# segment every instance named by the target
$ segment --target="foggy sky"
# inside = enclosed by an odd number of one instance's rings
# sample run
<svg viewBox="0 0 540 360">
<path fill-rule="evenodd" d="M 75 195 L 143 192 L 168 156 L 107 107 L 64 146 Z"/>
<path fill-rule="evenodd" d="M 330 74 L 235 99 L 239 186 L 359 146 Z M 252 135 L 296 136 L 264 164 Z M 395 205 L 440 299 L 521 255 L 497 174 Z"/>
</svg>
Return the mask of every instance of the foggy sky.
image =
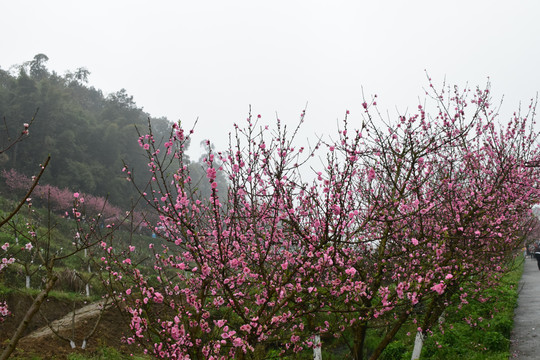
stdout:
<svg viewBox="0 0 540 360">
<path fill-rule="evenodd" d="M 495 99 L 506 96 L 501 115 L 506 116 L 516 109 L 520 101 L 527 103 L 540 90 L 540 3 L 536 1 L 333 1 L 264 1 L 243 0 L 181 1 L 97 0 L 90 2 L 63 0 L 3 1 L 0 7 L 3 28 L 0 44 L 0 68 L 5 69 L 32 59 L 37 52 L 49 56 L 48 69 L 61 73 L 85 66 L 90 72 L 90 84 L 108 93 L 125 88 L 139 106 L 154 117 L 165 116 L 174 121 L 180 120 L 189 128 L 198 117 L 197 139 L 210 138 L 220 148 L 226 147 L 226 136 L 234 122 L 243 122 L 251 105 L 254 114 L 261 114 L 264 124 L 272 124 L 277 115 L 284 122 L 294 125 L 307 103 L 306 125 L 301 136 L 314 138 L 314 134 L 330 135 L 346 110 L 350 110 L 352 122 L 360 119 L 363 96 L 378 95 L 379 108 L 391 117 L 416 107 L 424 99 L 423 88 L 427 86 L 425 69 L 437 85 L 445 80 L 451 84 L 481 86 L 490 78 Z"/>
</svg>

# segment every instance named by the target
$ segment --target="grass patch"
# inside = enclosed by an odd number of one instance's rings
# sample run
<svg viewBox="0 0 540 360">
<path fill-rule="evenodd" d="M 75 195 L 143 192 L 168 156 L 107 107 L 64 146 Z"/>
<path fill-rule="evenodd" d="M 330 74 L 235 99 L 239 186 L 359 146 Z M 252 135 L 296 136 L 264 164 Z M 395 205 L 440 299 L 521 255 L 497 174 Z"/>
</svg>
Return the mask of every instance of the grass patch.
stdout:
<svg viewBox="0 0 540 360">
<path fill-rule="evenodd" d="M 92 302 L 100 300 L 102 296 L 96 295 L 88 297 L 80 293 L 72 292 L 68 292 L 52 290 L 47 297 L 60 300 L 64 300 L 72 302 Z M 5 296 L 10 294 L 15 293 L 23 295 L 28 295 L 34 297 L 38 295 L 42 291 L 39 289 L 34 289 L 20 288 L 16 289 L 8 287 L 0 283 L 0 294 Z"/>
<path fill-rule="evenodd" d="M 518 293 L 518 284 L 523 272 L 523 261 L 519 261 L 511 271 L 502 278 L 499 287 L 486 290 L 486 295 L 491 299 L 485 302 L 473 301 L 459 309 L 454 305 L 448 309 L 443 332 L 439 329 L 435 330 L 432 336 L 426 338 L 421 359 L 441 359 L 493 360 L 509 358 L 510 337 L 513 326 L 514 309 L 517 305 Z"/>
<path fill-rule="evenodd" d="M 69 360 L 99 360 L 103 359 L 112 360 L 122 360 L 126 359 L 135 360 L 147 360 L 151 358 L 147 356 L 123 354 L 114 348 L 110 347 L 103 347 L 93 354 L 74 353 L 69 355 L 67 358 Z"/>
<path fill-rule="evenodd" d="M 105 346 L 100 348 L 96 351 L 91 353 L 82 353 L 75 352 L 71 354 L 67 355 L 66 359 L 69 360 L 136 360 L 148 360 L 152 358 L 144 355 L 130 354 L 123 354 L 114 348 Z M 42 356 L 34 354 L 22 354 L 14 357 L 15 360 L 29 360 L 41 360 L 45 359 Z M 57 357 L 53 357 L 54 360 Z"/>
</svg>

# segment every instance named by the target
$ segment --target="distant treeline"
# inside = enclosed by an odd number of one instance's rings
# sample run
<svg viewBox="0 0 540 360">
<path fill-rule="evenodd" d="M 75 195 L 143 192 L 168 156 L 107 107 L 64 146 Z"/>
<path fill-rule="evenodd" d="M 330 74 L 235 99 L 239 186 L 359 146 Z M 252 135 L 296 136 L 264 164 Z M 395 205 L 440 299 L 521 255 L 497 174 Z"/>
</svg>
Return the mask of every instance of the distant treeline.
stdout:
<svg viewBox="0 0 540 360">
<path fill-rule="evenodd" d="M 19 135 L 24 123 L 29 123 L 39 107 L 39 110 L 26 139 L 0 155 L 0 169 L 14 169 L 28 176 L 34 175 L 42 162 L 51 154 L 51 162 L 42 180 L 43 183 L 108 198 L 111 203 L 125 208 L 130 206 L 131 200 L 136 194 L 133 186 L 122 171 L 123 161 L 136 171 L 141 184 L 148 181 L 147 158 L 138 144 L 136 127 L 145 132 L 150 118 L 156 139 L 169 135 L 172 124 L 167 118 L 152 118 L 135 104 L 132 97 L 123 89 L 105 96 L 101 90 L 88 85 L 89 70 L 82 68 L 60 75 L 47 69 L 48 56 L 39 53 L 32 60 L 13 67 L 10 71 L 0 69 L 0 120 L 4 123 L 0 127 L 0 141 L 5 144 Z M 203 173 L 201 166 L 193 166 L 193 171 Z"/>
</svg>

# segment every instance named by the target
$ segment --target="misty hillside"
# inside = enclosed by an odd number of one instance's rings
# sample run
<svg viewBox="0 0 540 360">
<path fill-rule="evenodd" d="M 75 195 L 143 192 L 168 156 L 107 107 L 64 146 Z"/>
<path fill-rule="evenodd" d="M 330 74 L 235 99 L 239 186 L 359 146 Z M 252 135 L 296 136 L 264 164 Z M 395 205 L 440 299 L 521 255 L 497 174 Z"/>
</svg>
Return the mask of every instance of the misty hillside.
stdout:
<svg viewBox="0 0 540 360">
<path fill-rule="evenodd" d="M 141 182 L 148 178 L 147 159 L 137 143 L 136 127 L 145 133 L 150 117 L 157 140 L 168 134 L 172 123 L 165 118 L 153 118 L 142 110 L 123 89 L 106 97 L 101 90 L 88 85 L 89 71 L 83 68 L 61 75 L 47 69 L 47 55 L 37 54 L 32 61 L 13 67 L 10 72 L 0 69 L 0 118 L 4 123 L 0 128 L 0 139 L 3 145 L 18 135 L 24 123 L 29 123 L 36 113 L 28 136 L 9 151 L 0 155 L 0 169 L 14 169 L 28 176 L 35 174 L 38 167 L 50 153 L 51 162 L 43 178 L 43 183 L 99 196 L 109 196 L 109 200 L 115 205 L 128 206 L 134 193 L 133 185 L 125 180 L 125 175 L 121 171 L 124 161 L 137 171 Z"/>
</svg>

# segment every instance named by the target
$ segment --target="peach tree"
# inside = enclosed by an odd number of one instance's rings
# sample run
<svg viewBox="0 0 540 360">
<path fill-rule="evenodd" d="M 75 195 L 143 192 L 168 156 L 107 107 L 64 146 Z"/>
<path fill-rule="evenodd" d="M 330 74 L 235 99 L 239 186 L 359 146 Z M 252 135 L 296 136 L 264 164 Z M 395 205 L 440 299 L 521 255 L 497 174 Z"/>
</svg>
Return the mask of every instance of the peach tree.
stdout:
<svg viewBox="0 0 540 360">
<path fill-rule="evenodd" d="M 154 139 L 151 131 L 138 139 L 141 147 L 147 151 L 152 181 L 139 191 L 158 220 L 151 225 L 158 237 L 148 248 L 151 266 L 134 258 L 134 246 L 123 248 L 112 239 L 102 241 L 104 266 L 111 276 L 109 286 L 130 316 L 132 333 L 125 341 L 139 344 L 157 357 L 183 359 L 264 358 L 270 349 L 282 355 L 320 346 L 317 336 L 333 336 L 349 346 L 353 359 L 378 358 L 404 324 L 416 323 L 419 340 L 438 324 L 448 304 L 482 297 L 482 290 L 493 285 L 506 270 L 528 230 L 531 209 L 539 198 L 537 133 L 533 130 L 534 105 L 524 115 L 516 113 L 505 126 L 498 123 L 497 112 L 492 107 L 488 85 L 485 89 L 444 88 L 440 93 L 430 86 L 428 105 L 420 105 L 415 114 L 399 116 L 393 122 L 380 117 L 375 97 L 363 103 L 363 114 L 357 128 L 351 127 L 348 111 L 335 141 L 320 141 L 307 149 L 296 144 L 297 128 L 290 130 L 278 120 L 274 129 L 261 125 L 260 117 L 249 116 L 245 126 L 235 125 L 227 152 L 214 152 L 209 145 L 204 167 L 212 195 L 201 197 L 200 185 L 192 179 L 184 150 L 191 134 L 176 124 L 169 139 Z M 368 351 L 365 339 L 370 329 L 377 329 L 378 343 Z M 129 178 L 133 177 L 131 170 L 124 168 Z"/>
</svg>

